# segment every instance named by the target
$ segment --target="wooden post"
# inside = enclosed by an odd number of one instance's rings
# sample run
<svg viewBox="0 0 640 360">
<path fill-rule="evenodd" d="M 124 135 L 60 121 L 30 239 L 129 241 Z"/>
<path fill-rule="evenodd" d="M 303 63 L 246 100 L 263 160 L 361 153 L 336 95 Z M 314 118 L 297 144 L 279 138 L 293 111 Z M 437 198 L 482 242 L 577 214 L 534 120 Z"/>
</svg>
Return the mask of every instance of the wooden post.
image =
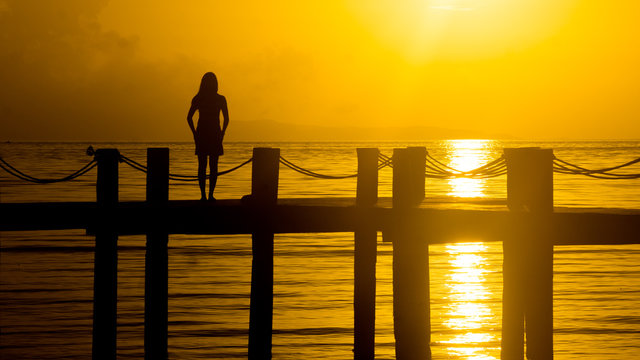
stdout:
<svg viewBox="0 0 640 360">
<path fill-rule="evenodd" d="M 117 317 L 117 242 L 118 238 L 115 221 L 118 201 L 118 175 L 119 153 L 117 149 L 100 149 L 95 152 L 98 165 L 96 195 L 99 219 L 96 227 L 94 265 L 94 284 L 92 354 L 93 359 L 116 359 Z"/>
<path fill-rule="evenodd" d="M 505 233 L 505 237 L 503 240 L 503 284 L 502 319 L 501 360 L 522 360 L 524 356 L 524 290 L 527 285 L 524 281 L 524 270 L 521 263 L 523 256 L 522 245 L 514 235 L 518 233 L 517 229 L 523 226 L 523 222 L 514 218 Z"/>
<path fill-rule="evenodd" d="M 425 199 L 425 184 L 426 162 L 426 156 L 427 152 L 425 147 L 409 147 L 407 148 L 409 155 L 411 164 L 410 169 L 410 176 L 411 196 L 415 198 L 415 202 L 418 204 Z"/>
<path fill-rule="evenodd" d="M 426 157 L 426 147 L 410 147 L 403 149 L 394 149 L 393 158 L 394 169 L 393 172 L 393 185 L 392 189 L 393 197 L 393 207 L 408 208 L 419 205 L 425 199 L 425 179 Z M 400 166 L 395 166 L 397 161 Z"/>
<path fill-rule="evenodd" d="M 410 185 L 411 175 L 409 161 L 409 153 L 407 148 L 397 148 L 393 150 L 392 161 L 393 166 L 392 185 L 392 208 L 405 209 L 415 205 L 415 201 L 410 200 L 412 194 Z"/>
<path fill-rule="evenodd" d="M 430 310 L 428 245 L 425 240 L 417 237 L 413 228 L 411 209 L 419 204 L 423 200 L 424 178 L 424 169 L 426 150 L 422 151 L 415 149 L 394 149 L 393 158 L 393 209 L 397 218 L 395 227 L 390 234 L 393 242 L 393 297 L 394 329 L 396 344 L 396 358 L 400 360 L 411 359 L 431 359 L 430 340 Z M 422 183 L 419 187 L 419 178 L 422 178 Z"/>
<path fill-rule="evenodd" d="M 264 224 L 263 228 L 255 231 L 252 235 L 252 250 L 253 254 L 251 288 L 249 336 L 249 359 L 271 359 L 272 341 L 273 293 L 273 269 L 274 233 L 268 228 L 268 224 Z M 280 148 L 254 148 L 252 168 L 252 187 L 251 202 L 259 208 L 263 206 L 266 213 L 269 207 L 275 206 L 277 201 Z"/>
<path fill-rule="evenodd" d="M 514 214 L 512 228 L 503 242 L 503 288 L 503 305 L 502 360 L 523 359 L 523 333 L 526 333 L 527 359 L 553 359 L 553 247 L 549 232 L 551 227 L 550 216 L 553 211 L 553 153 L 551 149 L 530 148 L 504 149 L 507 166 L 507 185 L 508 207 Z"/>
<path fill-rule="evenodd" d="M 147 148 L 147 202 L 150 208 L 149 218 L 144 219 L 149 225 L 154 224 L 147 234 L 145 270 L 145 320 L 144 337 L 145 359 L 168 359 L 168 353 L 167 349 L 168 335 L 168 234 L 162 225 L 166 223 L 166 206 L 168 202 L 169 168 L 169 148 Z"/>
<path fill-rule="evenodd" d="M 358 148 L 357 152 L 358 160 L 358 170 L 356 204 L 363 208 L 354 237 L 354 359 L 375 359 L 375 308 L 376 286 L 377 236 L 377 231 L 371 226 L 366 209 L 372 206 L 377 202 L 378 178 L 378 156 L 379 152 L 377 148 Z"/>
<path fill-rule="evenodd" d="M 378 148 L 357 148 L 358 166 L 357 189 L 356 201 L 357 205 L 364 206 L 372 206 L 378 201 L 378 158 L 379 152 Z"/>
</svg>

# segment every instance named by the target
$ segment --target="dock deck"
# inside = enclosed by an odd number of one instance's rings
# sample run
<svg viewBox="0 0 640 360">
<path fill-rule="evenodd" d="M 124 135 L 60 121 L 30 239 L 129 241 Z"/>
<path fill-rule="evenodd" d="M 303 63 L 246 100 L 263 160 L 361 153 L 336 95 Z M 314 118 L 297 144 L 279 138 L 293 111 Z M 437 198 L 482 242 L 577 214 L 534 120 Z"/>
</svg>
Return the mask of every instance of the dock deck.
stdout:
<svg viewBox="0 0 640 360">
<path fill-rule="evenodd" d="M 500 241 L 508 224 L 518 218 L 526 222 L 527 215 L 509 212 L 504 199 L 470 199 L 450 198 L 428 199 L 411 209 L 392 209 L 392 198 L 380 198 L 374 207 L 357 207 L 355 198 L 282 198 L 277 200 L 277 204 L 267 208 L 248 205 L 239 200 L 223 199 L 212 203 L 196 200 L 171 200 L 161 209 L 143 201 L 133 202 L 120 202 L 110 216 L 114 227 L 119 235 L 131 235 L 146 234 L 160 227 L 169 234 L 252 234 L 257 230 L 266 228 L 275 233 L 355 232 L 359 224 L 365 223 L 377 231 L 385 232 L 397 216 L 411 217 L 417 226 L 415 228 L 428 243 L 438 243 L 464 241 L 470 238 L 486 241 Z M 605 244 L 630 244 L 640 242 L 640 209 L 554 207 L 553 213 L 544 215 L 554 229 L 552 243 L 556 245 Z M 90 233 L 97 222 L 104 213 L 94 202 L 70 202 L 66 203 L 0 203 L 0 231 L 86 229 Z"/>
</svg>

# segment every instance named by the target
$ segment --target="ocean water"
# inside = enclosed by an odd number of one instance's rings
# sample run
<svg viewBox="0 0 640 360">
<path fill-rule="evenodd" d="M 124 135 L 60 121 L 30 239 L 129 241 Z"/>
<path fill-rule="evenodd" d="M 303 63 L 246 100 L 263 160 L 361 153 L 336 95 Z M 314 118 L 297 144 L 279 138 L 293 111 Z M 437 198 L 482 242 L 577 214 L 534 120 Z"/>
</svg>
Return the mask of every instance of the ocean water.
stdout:
<svg viewBox="0 0 640 360">
<path fill-rule="evenodd" d="M 93 238 L 80 231 L 36 231 L 32 232 L 0 232 L 0 359 L 86 359 L 91 353 Z M 200 236 L 172 235 L 169 244 L 169 354 L 172 359 L 246 358 L 248 329 L 251 252 L 249 236 Z M 353 233 L 276 235 L 273 353 L 275 359 L 352 359 Z M 554 258 L 554 344 L 556 359 L 636 359 L 640 349 L 640 245 L 616 246 L 556 246 Z M 430 245 L 432 344 L 433 359 L 499 359 L 501 330 L 502 244 L 472 237 L 459 244 Z M 640 141 L 612 142 L 508 142 L 488 141 L 435 141 L 420 143 L 227 143 L 219 165 L 222 171 L 250 158 L 253 146 L 279 147 L 284 158 L 313 171 L 338 175 L 356 173 L 356 147 L 377 147 L 388 156 L 395 147 L 426 146 L 432 156 L 453 167 L 467 171 L 500 156 L 504 147 L 537 146 L 554 149 L 556 157 L 593 169 L 619 164 L 640 157 Z M 124 236 L 119 239 L 118 308 L 118 358 L 141 359 L 143 352 L 144 274 L 144 236 Z M 640 180 L 601 180 L 572 175 L 554 174 L 554 201 L 556 206 L 640 208 Z M 88 162 L 85 143 L 0 144 L 0 156 L 21 170 L 36 177 L 62 177 Z M 0 202 L 95 201 L 95 170 L 79 179 L 61 184 L 34 185 L 17 180 L 0 171 Z M 392 304 L 391 244 L 379 242 L 377 273 L 376 359 L 394 359 Z M 279 197 L 352 197 L 355 193 L 355 180 L 317 180 L 281 167 Z M 448 196 L 506 198 L 506 176 L 490 179 L 426 180 L 426 197 Z M 120 143 L 116 144 L 93 144 L 95 148 L 115 147 L 130 158 L 145 163 L 147 147 L 170 147 L 171 173 L 194 174 L 197 166 L 191 143 Z M 219 178 L 216 198 L 237 198 L 250 192 L 251 171 L 249 166 Z M 120 200 L 145 200 L 145 174 L 120 164 Z M 197 183 L 171 182 L 170 199 L 199 199 Z M 391 168 L 381 169 L 379 196 L 391 196 Z M 627 171 L 640 174 L 638 163 Z"/>
</svg>

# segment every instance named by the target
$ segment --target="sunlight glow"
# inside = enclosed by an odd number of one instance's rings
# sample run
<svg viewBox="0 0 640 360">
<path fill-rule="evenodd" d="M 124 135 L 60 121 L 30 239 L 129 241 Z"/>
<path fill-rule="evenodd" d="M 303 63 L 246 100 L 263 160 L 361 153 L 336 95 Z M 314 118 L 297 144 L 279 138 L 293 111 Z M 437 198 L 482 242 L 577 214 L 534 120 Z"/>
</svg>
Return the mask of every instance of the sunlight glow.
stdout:
<svg viewBox="0 0 640 360">
<path fill-rule="evenodd" d="M 446 252 L 452 257 L 449 261 L 453 269 L 452 273 L 448 276 L 445 286 L 449 289 L 448 321 L 443 324 L 450 329 L 456 331 L 468 331 L 462 334 L 458 334 L 447 340 L 443 341 L 444 344 L 452 344 L 447 348 L 448 354 L 456 354 L 462 359 L 487 360 L 496 358 L 481 353 L 484 349 L 484 344 L 496 341 L 494 336 L 481 330 L 486 327 L 487 320 L 495 316 L 484 301 L 491 296 L 485 283 L 486 281 L 485 274 L 489 271 L 485 268 L 487 260 L 483 254 L 487 249 L 483 243 L 462 243 L 446 245 Z"/>
<path fill-rule="evenodd" d="M 458 170 L 465 171 L 471 170 L 481 166 L 490 161 L 489 148 L 491 140 L 451 140 L 446 143 L 451 150 L 449 156 L 447 165 Z M 484 191 L 486 187 L 486 179 L 478 179 L 455 178 L 448 180 L 451 189 L 447 195 L 462 197 L 487 197 Z"/>
<path fill-rule="evenodd" d="M 383 43 L 403 56 L 411 63 L 424 64 L 435 59 L 449 58 L 462 59 L 493 58 L 500 56 L 507 50 L 514 48 L 522 49 L 534 45 L 562 27 L 575 0 L 554 1 L 542 2 L 538 0 L 406 0 L 401 2 L 390 0 L 369 1 L 349 0 L 354 12 Z"/>
<path fill-rule="evenodd" d="M 475 9 L 474 4 L 478 1 L 466 0 L 437 0 L 432 2 L 429 7 L 432 9 L 450 11 L 472 11 Z"/>
<path fill-rule="evenodd" d="M 449 349 L 451 355 L 455 355 L 461 358 L 471 360 L 497 360 L 497 358 L 492 356 L 477 353 L 483 349 L 475 348 L 471 348 L 461 347 L 457 348 L 451 347 L 447 349 Z"/>
</svg>

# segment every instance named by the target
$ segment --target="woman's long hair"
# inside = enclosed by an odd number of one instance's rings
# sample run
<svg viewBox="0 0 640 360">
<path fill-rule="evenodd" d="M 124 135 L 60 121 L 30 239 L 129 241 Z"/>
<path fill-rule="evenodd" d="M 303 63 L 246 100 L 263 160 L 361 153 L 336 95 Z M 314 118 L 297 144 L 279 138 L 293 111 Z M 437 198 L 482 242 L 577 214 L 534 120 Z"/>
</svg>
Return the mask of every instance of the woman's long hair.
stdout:
<svg viewBox="0 0 640 360">
<path fill-rule="evenodd" d="M 197 97 L 211 97 L 216 94 L 217 94 L 218 90 L 218 81 L 216 75 L 212 72 L 208 72 L 203 75 Z"/>
</svg>

